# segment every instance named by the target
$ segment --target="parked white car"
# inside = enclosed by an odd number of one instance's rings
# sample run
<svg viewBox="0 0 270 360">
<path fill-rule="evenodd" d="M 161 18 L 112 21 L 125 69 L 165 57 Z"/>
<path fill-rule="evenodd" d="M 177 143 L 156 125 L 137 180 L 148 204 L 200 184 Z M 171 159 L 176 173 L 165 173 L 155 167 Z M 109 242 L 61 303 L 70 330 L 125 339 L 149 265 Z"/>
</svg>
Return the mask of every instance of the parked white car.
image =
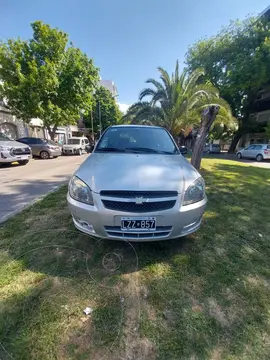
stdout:
<svg viewBox="0 0 270 360">
<path fill-rule="evenodd" d="M 25 165 L 28 163 L 32 156 L 31 149 L 29 146 L 16 141 L 12 140 L 4 134 L 0 132 L 0 163 L 10 163 L 17 162 L 21 165 Z"/>
<path fill-rule="evenodd" d="M 236 155 L 238 159 L 244 158 L 255 159 L 260 162 L 260 161 L 265 160 L 270 160 L 270 144 L 252 144 L 243 149 L 239 150 Z"/>
<path fill-rule="evenodd" d="M 71 137 L 68 141 L 66 145 L 65 143 L 62 147 L 62 151 L 64 155 L 71 155 L 75 154 L 78 155 L 82 155 L 82 153 L 86 151 L 86 147 L 89 143 L 88 139 L 85 137 Z"/>
<path fill-rule="evenodd" d="M 221 152 L 221 148 L 219 144 L 206 144 L 203 151 L 205 153 L 210 153 L 208 154 L 215 153 L 219 154 Z"/>
</svg>

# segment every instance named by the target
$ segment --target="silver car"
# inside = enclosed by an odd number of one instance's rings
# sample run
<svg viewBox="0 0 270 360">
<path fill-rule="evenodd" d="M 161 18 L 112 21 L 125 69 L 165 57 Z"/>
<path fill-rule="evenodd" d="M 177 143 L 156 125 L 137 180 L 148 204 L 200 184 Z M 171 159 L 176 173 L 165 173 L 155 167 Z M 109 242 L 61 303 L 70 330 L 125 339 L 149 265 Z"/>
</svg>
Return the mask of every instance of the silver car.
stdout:
<svg viewBox="0 0 270 360">
<path fill-rule="evenodd" d="M 73 175 L 70 181 L 67 197 L 69 207 L 76 228 L 83 232 L 96 237 L 119 240 L 142 241 L 165 240 L 187 235 L 197 230 L 200 226 L 206 204 L 205 185 L 202 177 L 181 154 L 170 134 L 164 129 L 159 127 L 127 125 L 109 127 L 102 136 L 92 153 Z"/>
<path fill-rule="evenodd" d="M 31 147 L 33 156 L 37 156 L 43 159 L 47 159 L 52 158 L 50 157 L 56 158 L 62 154 L 61 148 L 53 141 L 51 140 L 41 138 L 29 137 L 25 137 L 17 140 L 18 141 L 25 144 L 29 145 Z"/>
<path fill-rule="evenodd" d="M 236 155 L 238 159 L 244 158 L 255 159 L 260 162 L 260 161 L 265 160 L 269 160 L 270 158 L 270 144 L 252 144 L 243 149 L 239 150 Z"/>
<path fill-rule="evenodd" d="M 25 165 L 28 163 L 32 156 L 30 147 L 26 145 L 22 145 L 22 144 L 16 141 L 10 139 L 9 137 L 2 133 L 0 133 L 0 164 L 3 163 L 10 163 L 17 162 L 21 165 Z"/>
<path fill-rule="evenodd" d="M 213 153 L 219 154 L 221 153 L 221 149 L 219 144 L 206 144 L 204 148 L 203 152 L 211 154 L 215 154 Z"/>
</svg>

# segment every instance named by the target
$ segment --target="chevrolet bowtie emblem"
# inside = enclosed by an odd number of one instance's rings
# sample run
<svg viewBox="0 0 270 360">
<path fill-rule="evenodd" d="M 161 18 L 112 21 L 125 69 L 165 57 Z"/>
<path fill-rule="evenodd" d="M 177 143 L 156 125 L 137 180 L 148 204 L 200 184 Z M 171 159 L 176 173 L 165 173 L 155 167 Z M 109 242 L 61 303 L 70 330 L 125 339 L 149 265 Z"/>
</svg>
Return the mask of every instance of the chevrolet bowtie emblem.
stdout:
<svg viewBox="0 0 270 360">
<path fill-rule="evenodd" d="M 135 198 L 135 203 L 138 204 L 143 204 L 145 202 L 143 198 L 141 197 L 139 198 Z"/>
</svg>

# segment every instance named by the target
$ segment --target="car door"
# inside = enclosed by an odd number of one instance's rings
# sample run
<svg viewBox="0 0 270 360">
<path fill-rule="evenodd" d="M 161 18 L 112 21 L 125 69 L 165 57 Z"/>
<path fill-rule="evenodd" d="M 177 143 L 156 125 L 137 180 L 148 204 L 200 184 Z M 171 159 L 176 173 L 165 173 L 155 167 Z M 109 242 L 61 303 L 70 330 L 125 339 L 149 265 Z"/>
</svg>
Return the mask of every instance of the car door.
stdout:
<svg viewBox="0 0 270 360">
<path fill-rule="evenodd" d="M 32 154 L 35 156 L 39 156 L 39 148 L 37 142 L 38 139 L 36 138 L 29 138 L 28 141 L 28 143 L 32 150 Z"/>
<path fill-rule="evenodd" d="M 46 149 L 48 146 L 49 145 L 42 140 L 43 139 L 37 138 L 36 141 L 36 147 L 37 155 L 40 155 L 40 153 L 43 149 L 44 150 L 48 152 L 48 149 Z"/>
<path fill-rule="evenodd" d="M 85 143 L 84 139 L 81 139 L 81 146 L 82 150 L 85 150 Z"/>
<path fill-rule="evenodd" d="M 255 150 L 255 145 L 250 145 L 242 151 L 242 156 L 245 158 L 252 158 L 253 152 L 254 148 Z"/>
<path fill-rule="evenodd" d="M 262 146 L 263 145 L 255 145 L 254 148 L 254 150 L 252 150 L 252 158 L 255 159 L 256 159 L 257 155 L 260 154 L 261 154 Z"/>
</svg>

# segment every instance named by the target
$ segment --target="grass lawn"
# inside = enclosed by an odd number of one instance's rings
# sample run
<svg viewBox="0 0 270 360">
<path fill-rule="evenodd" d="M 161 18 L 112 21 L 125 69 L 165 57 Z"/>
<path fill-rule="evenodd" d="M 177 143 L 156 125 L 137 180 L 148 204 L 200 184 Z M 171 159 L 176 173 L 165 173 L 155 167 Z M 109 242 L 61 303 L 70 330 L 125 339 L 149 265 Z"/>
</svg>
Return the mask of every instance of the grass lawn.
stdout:
<svg viewBox="0 0 270 360">
<path fill-rule="evenodd" d="M 84 360 L 108 359 L 112 360 L 195 359 L 229 360 L 242 359 L 270 359 L 270 170 L 254 167 L 230 160 L 203 159 L 202 171 L 206 181 L 209 202 L 201 229 L 196 233 L 186 238 L 156 243 L 132 244 L 121 242 L 94 240 L 74 229 L 65 200 L 66 188 L 61 189 L 5 223 L 0 229 L 0 360 L 43 360 L 53 359 Z M 83 310 L 88 306 L 94 310 L 90 315 L 84 315 Z"/>
</svg>

